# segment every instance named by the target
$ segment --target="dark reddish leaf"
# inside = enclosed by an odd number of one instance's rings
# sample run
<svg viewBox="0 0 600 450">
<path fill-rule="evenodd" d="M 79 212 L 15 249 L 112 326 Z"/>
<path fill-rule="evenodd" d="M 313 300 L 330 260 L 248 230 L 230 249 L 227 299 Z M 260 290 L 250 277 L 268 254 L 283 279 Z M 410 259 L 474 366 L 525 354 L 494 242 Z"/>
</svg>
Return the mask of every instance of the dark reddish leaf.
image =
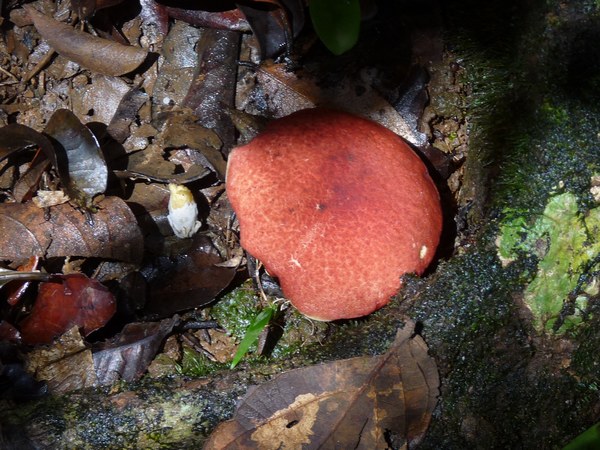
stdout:
<svg viewBox="0 0 600 450">
<path fill-rule="evenodd" d="M 106 324 L 116 311 L 116 303 L 114 297 L 106 287 L 97 281 L 89 278 L 82 274 L 62 275 L 54 281 L 47 282 L 40 284 L 38 294 L 31 313 L 20 325 L 23 341 L 28 344 L 43 344 L 48 343 L 74 326 L 80 327 L 86 336 Z"/>
<path fill-rule="evenodd" d="M 394 437 L 402 448 L 411 448 L 421 440 L 427 430 L 438 395 L 439 378 L 434 360 L 427 355 L 427 347 L 421 337 L 413 336 L 414 324 L 407 324 L 398 334 L 393 345 L 385 355 L 355 358 L 294 370 L 278 375 L 269 382 L 250 390 L 238 407 L 232 420 L 222 423 L 212 434 L 203 449 L 321 448 L 388 448 L 388 439 Z"/>
<path fill-rule="evenodd" d="M 143 250 L 143 240 L 135 217 L 125 202 L 117 197 L 108 197 L 98 204 L 99 210 L 93 216 L 93 224 L 88 223 L 86 216 L 66 203 L 49 208 L 47 214 L 32 203 L 21 204 L 9 203 L 0 204 L 0 259 L 15 261 L 22 261 L 33 255 L 42 257 L 80 256 L 108 258 L 135 263 L 141 261 Z"/>
<path fill-rule="evenodd" d="M 53 160 L 58 171 L 66 192 L 77 204 L 87 208 L 91 207 L 93 196 L 102 193 L 106 190 L 108 175 L 108 169 L 96 137 L 72 112 L 66 109 L 59 109 L 51 117 L 44 130 L 45 134 L 55 139 L 55 156 Z"/>
<path fill-rule="evenodd" d="M 19 300 L 27 289 L 30 283 L 29 279 L 20 281 L 14 280 L 6 285 L 4 288 L 6 295 L 8 305 L 14 306 Z M 39 257 L 33 256 L 24 264 L 17 268 L 18 272 L 27 272 L 32 273 L 36 269 L 39 262 Z M 49 275 L 40 273 L 44 278 L 45 281 Z"/>
<path fill-rule="evenodd" d="M 145 309 L 148 314 L 166 317 L 178 312 L 202 306 L 212 302 L 217 294 L 229 285 L 235 274 L 237 268 L 216 266 L 223 261 L 207 237 L 197 234 L 194 238 L 194 245 L 185 254 L 173 259 L 163 260 L 155 270 L 157 276 L 152 281 L 149 289 L 150 297 Z"/>
<path fill-rule="evenodd" d="M 174 7 L 166 7 L 166 11 L 171 18 L 184 21 L 189 24 L 202 27 L 235 31 L 246 32 L 250 31 L 250 26 L 241 11 L 237 9 L 226 11 L 220 11 L 216 12 L 199 10 L 193 10 Z"/>
<path fill-rule="evenodd" d="M 97 379 L 99 384 L 110 384 L 120 380 L 133 381 L 138 379 L 144 374 L 161 347 L 164 340 L 172 331 L 173 327 L 179 322 L 178 316 L 157 322 L 141 323 L 132 323 L 125 326 L 119 335 L 100 346 L 100 350 L 94 351 L 93 356 Z"/>
<path fill-rule="evenodd" d="M 11 324 L 3 320 L 0 323 L 0 342 L 13 342 L 17 343 L 20 342 L 21 338 L 20 334 L 17 328 Z"/>
<path fill-rule="evenodd" d="M 93 36 L 75 29 L 70 26 L 45 15 L 28 4 L 22 7 L 27 11 L 40 35 L 60 54 L 66 58 L 92 71 L 112 76 L 123 75 L 137 69 L 146 58 L 148 52 L 142 48 L 121 44 Z"/>
</svg>

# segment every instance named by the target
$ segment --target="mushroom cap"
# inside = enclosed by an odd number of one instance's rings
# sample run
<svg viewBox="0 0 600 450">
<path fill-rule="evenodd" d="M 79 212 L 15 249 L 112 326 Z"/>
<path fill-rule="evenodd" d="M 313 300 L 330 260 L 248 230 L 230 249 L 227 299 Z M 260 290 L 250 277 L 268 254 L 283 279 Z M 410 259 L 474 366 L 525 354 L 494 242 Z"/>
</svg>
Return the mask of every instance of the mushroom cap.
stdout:
<svg viewBox="0 0 600 450">
<path fill-rule="evenodd" d="M 439 242 L 442 225 L 442 214 L 438 192 L 423 162 L 400 137 L 377 123 L 346 113 L 326 109 L 317 108 L 299 111 L 272 122 L 248 144 L 234 149 L 229 156 L 226 184 L 227 194 L 239 221 L 241 246 L 261 261 L 270 274 L 278 278 L 284 294 L 299 311 L 309 317 L 324 321 L 364 316 L 387 304 L 400 288 L 400 277 L 406 273 L 422 273 L 431 262 Z"/>
</svg>

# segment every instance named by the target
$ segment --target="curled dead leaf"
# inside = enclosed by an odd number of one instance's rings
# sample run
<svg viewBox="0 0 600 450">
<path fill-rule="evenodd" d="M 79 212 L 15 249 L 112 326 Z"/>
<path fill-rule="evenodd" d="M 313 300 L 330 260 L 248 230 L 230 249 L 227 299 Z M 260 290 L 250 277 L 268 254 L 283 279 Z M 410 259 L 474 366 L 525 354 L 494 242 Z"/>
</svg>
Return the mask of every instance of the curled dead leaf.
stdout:
<svg viewBox="0 0 600 450">
<path fill-rule="evenodd" d="M 39 33 L 57 53 L 74 62 L 94 72 L 112 76 L 118 76 L 126 74 L 138 68 L 146 58 L 148 52 L 142 48 L 121 44 L 101 38 L 76 30 L 70 26 L 45 15 L 29 5 L 23 5 L 33 22 L 35 27 Z"/>
<path fill-rule="evenodd" d="M 276 376 L 269 382 L 250 390 L 239 405 L 232 419 L 218 426 L 205 445 L 204 449 L 359 448 L 378 449 L 389 448 L 389 439 L 393 437 L 397 443 L 403 440 L 405 447 L 410 448 L 420 442 L 427 429 L 438 397 L 439 378 L 435 362 L 427 353 L 427 347 L 421 336 L 413 336 L 414 324 L 409 322 L 398 334 L 395 341 L 387 353 L 379 356 L 354 358 L 293 370 Z"/>
</svg>

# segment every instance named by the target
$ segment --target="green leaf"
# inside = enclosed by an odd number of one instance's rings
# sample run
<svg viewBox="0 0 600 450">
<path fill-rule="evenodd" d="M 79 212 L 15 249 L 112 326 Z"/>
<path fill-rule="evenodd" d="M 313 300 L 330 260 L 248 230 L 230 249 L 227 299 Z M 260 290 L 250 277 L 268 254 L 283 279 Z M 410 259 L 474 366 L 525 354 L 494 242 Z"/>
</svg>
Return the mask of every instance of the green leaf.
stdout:
<svg viewBox="0 0 600 450">
<path fill-rule="evenodd" d="M 262 310 L 256 317 L 253 322 L 249 325 L 232 361 L 230 367 L 232 369 L 237 365 L 253 344 L 255 344 L 260 334 L 270 321 L 277 309 L 275 306 L 269 306 Z"/>
<path fill-rule="evenodd" d="M 578 450 L 595 449 L 600 448 L 600 423 L 597 423 L 578 436 L 565 446 L 562 450 Z"/>
<path fill-rule="evenodd" d="M 329 50 L 336 55 L 340 55 L 354 46 L 358 39 L 360 28 L 360 7 L 359 0 L 310 0 L 309 6 L 309 10 L 313 26 L 320 39 Z"/>
</svg>

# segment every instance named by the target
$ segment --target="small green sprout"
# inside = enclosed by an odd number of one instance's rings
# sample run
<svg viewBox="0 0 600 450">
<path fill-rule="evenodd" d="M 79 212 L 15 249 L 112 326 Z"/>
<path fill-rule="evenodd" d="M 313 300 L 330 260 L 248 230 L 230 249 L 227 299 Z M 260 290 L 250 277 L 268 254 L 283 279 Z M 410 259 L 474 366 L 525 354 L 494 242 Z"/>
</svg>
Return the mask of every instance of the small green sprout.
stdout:
<svg viewBox="0 0 600 450">
<path fill-rule="evenodd" d="M 259 313 L 248 327 L 244 336 L 238 347 L 230 366 L 231 369 L 235 368 L 242 358 L 257 341 L 260 334 L 270 322 L 278 308 L 274 305 L 270 305 L 259 312 Z"/>
</svg>

